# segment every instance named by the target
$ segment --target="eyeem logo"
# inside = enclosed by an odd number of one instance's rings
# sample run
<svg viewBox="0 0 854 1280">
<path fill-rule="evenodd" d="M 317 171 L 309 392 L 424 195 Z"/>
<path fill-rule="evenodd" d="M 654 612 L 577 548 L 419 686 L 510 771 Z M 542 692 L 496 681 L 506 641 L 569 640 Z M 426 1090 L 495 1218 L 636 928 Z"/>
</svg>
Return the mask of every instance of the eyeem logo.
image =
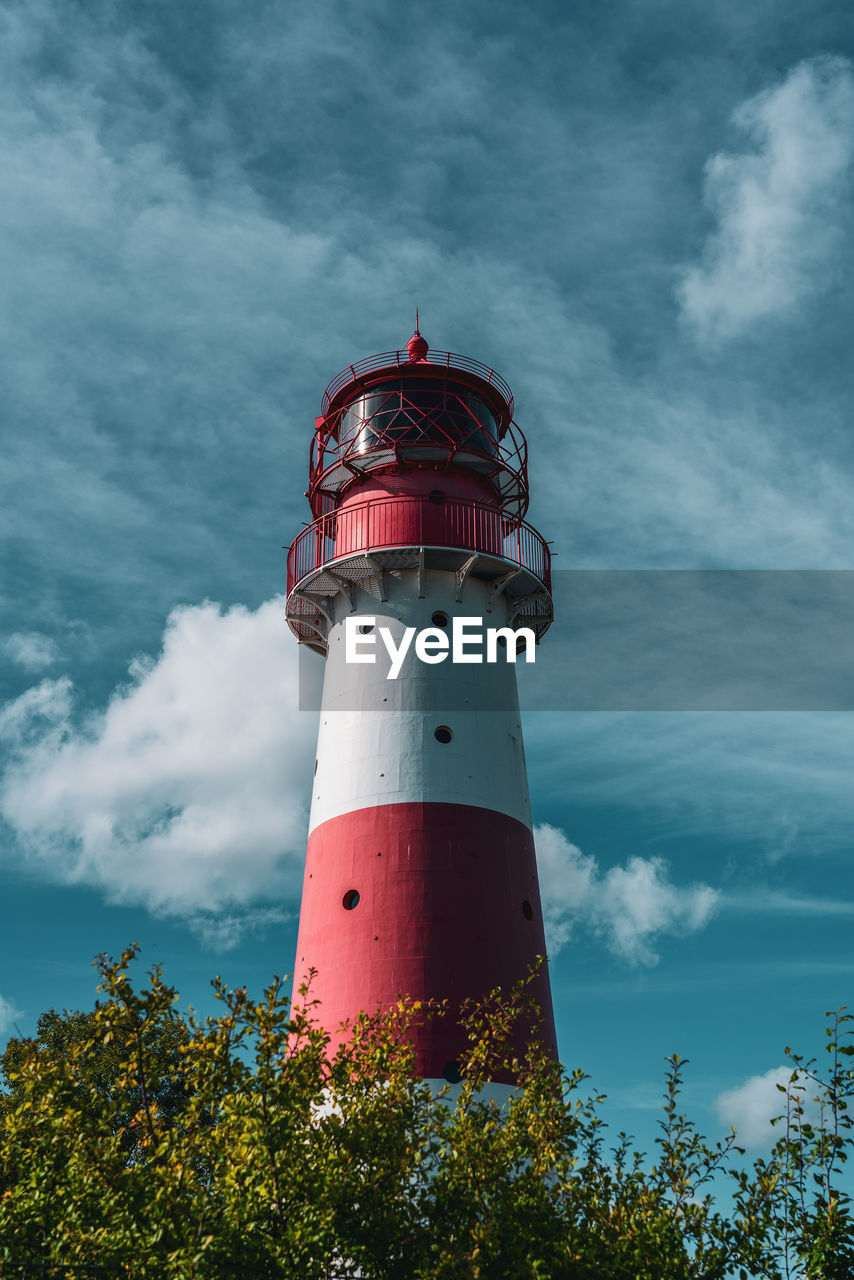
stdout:
<svg viewBox="0 0 854 1280">
<path fill-rule="evenodd" d="M 429 627 L 418 630 L 414 627 L 406 627 L 398 645 L 388 627 L 378 627 L 378 634 L 389 656 L 390 664 L 387 679 L 397 679 L 404 661 L 414 642 L 414 654 L 421 662 L 432 665 L 444 662 L 449 657 L 454 664 L 494 663 L 498 661 L 499 649 L 503 649 L 504 661 L 516 663 L 519 642 L 524 641 L 525 662 L 535 662 L 535 634 L 531 628 L 484 628 L 480 617 L 453 617 L 451 638 L 443 628 Z M 345 618 L 345 662 L 375 664 L 377 655 L 376 648 L 377 635 L 369 629 L 375 627 L 376 618 L 363 616 Z"/>
</svg>

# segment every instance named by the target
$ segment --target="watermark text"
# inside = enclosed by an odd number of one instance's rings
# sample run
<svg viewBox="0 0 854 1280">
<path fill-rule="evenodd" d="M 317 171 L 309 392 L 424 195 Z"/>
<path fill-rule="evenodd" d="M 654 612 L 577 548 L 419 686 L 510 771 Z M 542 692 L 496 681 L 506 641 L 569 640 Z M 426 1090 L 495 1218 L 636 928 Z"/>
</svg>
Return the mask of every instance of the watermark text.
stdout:
<svg viewBox="0 0 854 1280">
<path fill-rule="evenodd" d="M 406 626 L 398 642 L 388 627 L 376 627 L 376 618 L 369 615 L 345 618 L 345 662 L 375 664 L 377 659 L 377 636 L 381 641 L 390 659 L 387 679 L 397 679 L 410 649 L 419 661 L 429 665 L 441 663 L 449 658 L 455 664 L 496 663 L 501 659 L 515 664 L 518 653 L 524 653 L 527 664 L 535 662 L 536 641 L 535 632 L 531 628 L 485 627 L 480 617 L 453 617 L 451 633 L 440 627 L 415 628 Z"/>
</svg>

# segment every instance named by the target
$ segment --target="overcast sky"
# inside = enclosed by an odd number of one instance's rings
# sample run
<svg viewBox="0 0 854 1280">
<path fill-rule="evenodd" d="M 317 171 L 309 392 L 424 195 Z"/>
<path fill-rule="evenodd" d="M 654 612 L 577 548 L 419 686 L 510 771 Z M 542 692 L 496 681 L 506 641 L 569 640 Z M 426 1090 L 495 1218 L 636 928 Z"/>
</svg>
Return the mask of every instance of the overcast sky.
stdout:
<svg viewBox="0 0 854 1280">
<path fill-rule="evenodd" d="M 2 859 L 0 1032 L 31 1030 L 41 1009 L 92 1003 L 91 955 L 140 940 L 145 961 L 163 960 L 186 1001 L 207 1008 L 212 974 L 257 984 L 292 967 L 315 723 L 296 709 L 297 648 L 282 619 L 283 551 L 303 523 L 309 437 L 325 383 L 353 359 L 406 344 L 417 303 L 427 341 L 495 366 L 511 384 L 531 452 L 532 520 L 553 543 L 559 569 L 595 571 L 589 584 L 617 570 L 854 570 L 853 302 L 854 69 L 850 12 L 842 4 L 765 2 L 445 3 L 90 0 L 0 0 L 0 387 L 2 391 Z M 702 630 L 724 654 L 729 633 L 751 656 L 751 672 L 722 703 L 687 699 L 656 702 L 647 691 L 673 664 L 644 648 L 636 670 L 616 648 L 621 695 L 527 714 L 526 741 L 550 940 L 561 1052 L 612 1096 L 616 1125 L 645 1133 L 668 1052 L 693 1059 L 688 1098 L 715 1133 L 734 1120 L 759 1143 L 786 1042 L 816 1052 L 825 1011 L 852 1000 L 854 714 L 847 653 L 850 574 L 836 573 L 818 611 L 800 574 L 753 620 L 750 593 L 736 614 L 705 601 Z M 802 701 L 744 699 L 781 654 L 810 681 Z M 572 591 L 545 646 L 572 657 Z M 559 666 L 564 699 L 574 665 Z"/>
</svg>

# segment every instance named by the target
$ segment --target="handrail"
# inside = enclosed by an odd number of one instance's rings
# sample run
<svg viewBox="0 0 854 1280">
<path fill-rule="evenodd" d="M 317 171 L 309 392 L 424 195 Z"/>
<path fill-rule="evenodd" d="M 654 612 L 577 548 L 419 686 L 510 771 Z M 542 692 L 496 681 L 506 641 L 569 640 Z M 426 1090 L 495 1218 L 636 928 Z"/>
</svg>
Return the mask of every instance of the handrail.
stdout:
<svg viewBox="0 0 854 1280">
<path fill-rule="evenodd" d="M 509 522 L 499 509 L 482 503 L 447 498 L 438 503 L 422 495 L 400 495 L 356 503 L 325 514 L 300 531 L 289 548 L 287 563 L 287 590 L 289 595 L 304 578 L 336 560 L 390 547 L 427 546 L 458 548 L 493 556 L 517 565 L 550 590 L 550 551 L 542 536 L 526 522 Z"/>
<path fill-rule="evenodd" d="M 394 367 L 404 367 L 415 372 L 426 366 L 444 367 L 474 374 L 490 386 L 494 388 L 507 405 L 509 422 L 514 412 L 514 397 L 506 381 L 494 370 L 468 357 L 455 353 L 430 349 L 428 357 L 422 361 L 412 361 L 408 350 L 386 352 L 364 358 L 348 366 L 333 378 L 325 390 L 322 401 L 322 414 L 326 417 L 337 392 L 366 373 Z"/>
</svg>

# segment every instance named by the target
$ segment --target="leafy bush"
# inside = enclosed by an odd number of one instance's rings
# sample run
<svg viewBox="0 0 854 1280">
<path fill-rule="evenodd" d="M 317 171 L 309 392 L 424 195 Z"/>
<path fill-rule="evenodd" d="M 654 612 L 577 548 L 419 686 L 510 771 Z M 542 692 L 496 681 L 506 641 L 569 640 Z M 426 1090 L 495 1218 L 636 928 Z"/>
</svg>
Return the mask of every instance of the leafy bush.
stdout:
<svg viewBox="0 0 854 1280">
<path fill-rule="evenodd" d="M 159 967 L 149 971 L 149 984 L 137 992 L 130 975 L 135 946 L 115 961 L 100 957 L 101 999 L 90 1012 L 44 1013 L 35 1039 L 11 1041 L 1 1061 L 6 1087 L 0 1105 L 0 1276 L 24 1275 L 23 1264 L 59 1278 L 101 1274 L 140 1280 L 221 1280 L 282 1277 L 304 1280 L 356 1275 L 375 1280 L 516 1280 L 680 1280 L 740 1277 L 834 1280 L 854 1277 L 854 1234 L 850 1202 L 838 1182 L 851 1142 L 851 1017 L 843 1011 L 828 1016 L 828 1071 L 794 1054 L 780 1135 L 771 1155 L 748 1169 L 728 1167 L 741 1154 L 734 1135 L 711 1145 L 679 1110 L 683 1061 L 669 1058 L 661 1132 L 654 1157 L 647 1160 L 624 1134 L 607 1150 L 602 1097 L 587 1092 L 587 1077 L 551 1062 L 534 1038 L 524 1061 L 507 1061 L 514 1021 L 531 1016 L 523 986 L 504 997 L 499 991 L 465 1013 L 468 1044 L 460 1089 L 437 1097 L 415 1077 L 407 1031 L 414 1020 L 448 1013 L 402 1000 L 394 1009 L 356 1019 L 346 1043 L 333 1053 L 306 988 L 292 1007 L 276 978 L 259 1001 L 214 982 L 222 1012 L 208 1019 L 183 1018 Z M 521 1085 L 503 1108 L 488 1099 L 484 1084 L 509 1065 Z M 724 1176 L 735 1178 L 735 1196 L 726 1212 L 714 1200 Z"/>
</svg>

